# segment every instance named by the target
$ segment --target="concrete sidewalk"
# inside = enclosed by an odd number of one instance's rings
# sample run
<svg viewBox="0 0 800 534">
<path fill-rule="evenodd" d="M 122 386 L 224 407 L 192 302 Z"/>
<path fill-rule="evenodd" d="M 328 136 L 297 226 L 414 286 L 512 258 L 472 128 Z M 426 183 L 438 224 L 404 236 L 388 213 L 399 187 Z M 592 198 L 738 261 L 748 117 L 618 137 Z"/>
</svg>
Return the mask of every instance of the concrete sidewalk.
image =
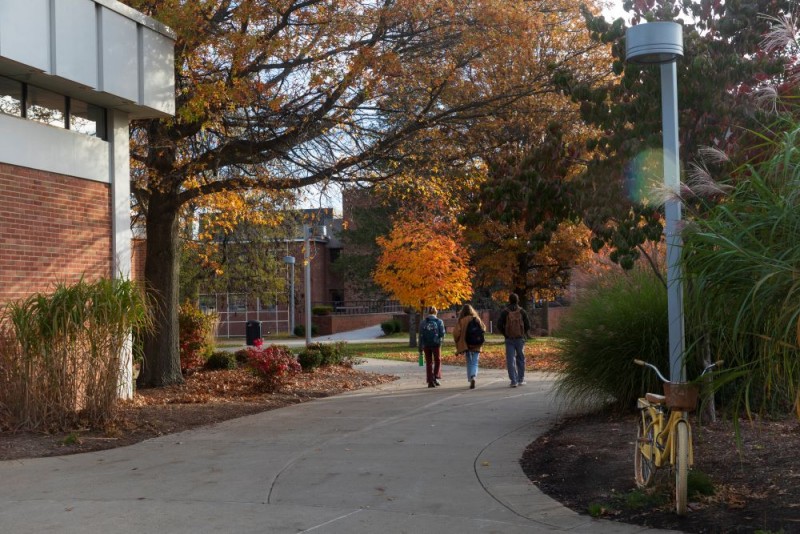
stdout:
<svg viewBox="0 0 800 534">
<path fill-rule="evenodd" d="M 425 388 L 423 372 L 415 363 L 368 360 L 360 369 L 401 376 L 393 383 L 250 416 L 109 451 L 54 458 L 0 462 L 0 532 L 17 533 L 205 533 L 454 533 L 491 532 L 503 533 L 588 532 L 615 533 L 654 532 L 645 528 L 593 519 L 573 512 L 536 490 L 518 466 L 524 447 L 553 424 L 558 412 L 550 395 L 552 383 L 548 376 L 533 373 L 526 386 L 510 389 L 504 371 L 481 370 L 476 390 L 468 390 L 464 368 L 445 367 L 442 388 Z"/>
</svg>

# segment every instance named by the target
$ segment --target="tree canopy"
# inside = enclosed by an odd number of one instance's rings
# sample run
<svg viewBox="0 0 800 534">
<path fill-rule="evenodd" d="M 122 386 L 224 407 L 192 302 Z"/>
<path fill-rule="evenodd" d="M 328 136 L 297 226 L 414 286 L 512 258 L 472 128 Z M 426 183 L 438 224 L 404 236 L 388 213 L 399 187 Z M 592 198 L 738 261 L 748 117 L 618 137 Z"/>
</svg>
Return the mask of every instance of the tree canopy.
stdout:
<svg viewBox="0 0 800 534">
<path fill-rule="evenodd" d="M 421 165 L 472 166 L 475 153 L 469 142 L 482 125 L 511 112 L 517 102 L 553 92 L 549 74 L 560 65 L 579 62 L 588 49 L 570 46 L 577 29 L 564 22 L 574 19 L 575 5 L 559 0 L 545 4 L 496 0 L 376 0 L 365 2 L 358 0 L 126 0 L 129 5 L 169 25 L 177 34 L 175 49 L 176 115 L 173 119 L 136 122 L 133 133 L 133 193 L 145 220 L 147 235 L 146 280 L 154 292 L 160 318 L 157 328 L 145 337 L 145 365 L 140 381 L 153 386 L 182 381 L 177 353 L 178 219 L 183 207 L 218 193 L 255 189 L 283 191 L 327 181 L 378 181 L 392 178 Z"/>
<path fill-rule="evenodd" d="M 443 309 L 470 299 L 472 295 L 471 276 L 467 254 L 460 234 L 461 228 L 441 219 L 427 220 L 396 218 L 390 235 L 376 239 L 382 251 L 374 274 L 375 281 L 403 305 L 422 312 L 425 307 L 432 306 Z"/>
<path fill-rule="evenodd" d="M 662 176 L 660 82 L 658 68 L 625 63 L 625 25 L 621 19 L 612 22 L 586 11 L 586 25 L 596 42 L 611 43 L 613 76 L 600 83 L 591 84 L 577 79 L 567 66 L 556 70 L 554 80 L 579 106 L 581 117 L 596 133 L 585 141 L 590 157 L 585 170 L 575 182 L 580 212 L 594 234 L 593 247 L 596 251 L 607 245 L 613 250 L 611 258 L 627 269 L 644 253 L 644 242 L 661 239 L 662 223 L 659 198 L 645 195 L 648 185 Z M 748 129 L 757 125 L 754 97 L 771 82 L 779 82 L 785 77 L 783 66 L 788 56 L 785 50 L 764 48 L 763 39 L 774 23 L 767 17 L 789 12 L 792 3 L 784 0 L 757 0 L 745 2 L 676 2 L 657 0 L 627 0 L 623 5 L 635 24 L 654 20 L 677 21 L 683 25 L 684 56 L 677 61 L 680 150 L 682 167 L 687 170 L 703 149 L 709 147 L 731 154 L 741 153 L 740 148 L 750 144 L 745 140 Z"/>
</svg>

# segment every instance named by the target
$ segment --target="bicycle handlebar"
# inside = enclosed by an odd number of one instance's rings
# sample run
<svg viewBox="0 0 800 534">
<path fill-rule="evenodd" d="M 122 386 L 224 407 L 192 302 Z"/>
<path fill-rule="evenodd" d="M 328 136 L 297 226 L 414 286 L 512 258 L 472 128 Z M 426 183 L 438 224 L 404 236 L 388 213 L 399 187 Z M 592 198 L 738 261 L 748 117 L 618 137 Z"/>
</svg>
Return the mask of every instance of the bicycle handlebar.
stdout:
<svg viewBox="0 0 800 534">
<path fill-rule="evenodd" d="M 654 365 L 639 359 L 634 359 L 634 363 L 641 366 L 648 367 L 654 371 L 660 379 L 664 382 L 671 382 L 663 376 L 658 368 Z"/>
<path fill-rule="evenodd" d="M 672 383 L 671 381 L 664 377 L 658 368 L 654 365 L 639 359 L 634 359 L 633 362 L 637 365 L 641 366 L 648 367 L 654 371 L 662 382 L 668 383 Z M 717 360 L 717 361 L 705 367 L 705 368 L 701 374 L 701 377 L 711 370 L 713 367 L 721 366 L 724 360 Z"/>
</svg>

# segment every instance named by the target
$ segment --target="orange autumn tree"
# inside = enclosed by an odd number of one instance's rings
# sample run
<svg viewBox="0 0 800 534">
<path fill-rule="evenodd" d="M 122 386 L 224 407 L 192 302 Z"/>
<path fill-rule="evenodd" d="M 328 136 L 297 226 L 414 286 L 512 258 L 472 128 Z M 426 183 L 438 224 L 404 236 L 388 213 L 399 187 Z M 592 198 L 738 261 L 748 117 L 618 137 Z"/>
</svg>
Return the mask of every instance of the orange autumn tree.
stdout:
<svg viewBox="0 0 800 534">
<path fill-rule="evenodd" d="M 461 227 L 443 220 L 413 220 L 397 218 L 388 236 L 376 240 L 382 250 L 373 277 L 376 283 L 407 307 L 422 312 L 425 306 L 435 306 L 441 309 L 470 299 L 472 294 L 471 270 L 468 264 L 468 255 L 461 238 Z M 416 346 L 415 329 L 410 327 L 410 346 Z"/>
</svg>

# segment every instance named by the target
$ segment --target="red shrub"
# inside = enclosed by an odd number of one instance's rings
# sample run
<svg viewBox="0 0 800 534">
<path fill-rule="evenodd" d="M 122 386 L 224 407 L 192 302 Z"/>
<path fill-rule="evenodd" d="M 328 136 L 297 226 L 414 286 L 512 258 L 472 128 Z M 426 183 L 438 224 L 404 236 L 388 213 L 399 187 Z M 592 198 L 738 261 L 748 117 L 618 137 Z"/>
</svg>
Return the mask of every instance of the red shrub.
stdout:
<svg viewBox="0 0 800 534">
<path fill-rule="evenodd" d="M 270 346 L 263 348 L 259 345 L 247 349 L 247 364 L 262 380 L 267 391 L 278 391 L 287 379 L 301 372 L 302 368 L 295 357 L 287 348 L 279 346 Z"/>
</svg>

